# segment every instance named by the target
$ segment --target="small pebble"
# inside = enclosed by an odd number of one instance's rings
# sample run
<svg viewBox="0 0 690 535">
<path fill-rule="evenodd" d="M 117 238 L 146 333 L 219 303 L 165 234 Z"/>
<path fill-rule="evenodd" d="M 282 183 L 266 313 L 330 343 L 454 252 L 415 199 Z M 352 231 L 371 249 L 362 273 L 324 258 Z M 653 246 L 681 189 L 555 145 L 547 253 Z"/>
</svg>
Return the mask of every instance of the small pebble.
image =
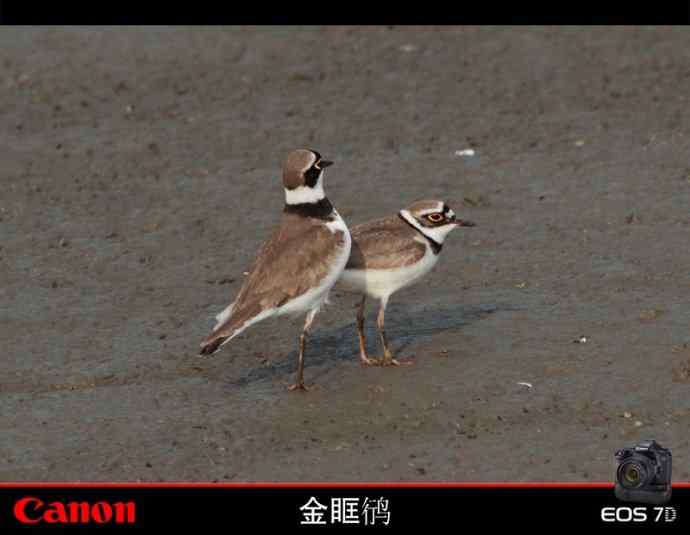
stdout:
<svg viewBox="0 0 690 535">
<path fill-rule="evenodd" d="M 646 310 L 641 312 L 638 318 L 642 321 L 652 321 L 658 318 L 663 312 L 663 311 L 652 309 L 648 310 Z"/>
<path fill-rule="evenodd" d="M 630 418 L 632 417 L 632 413 L 631 413 L 627 411 L 623 413 L 623 417 L 626 418 Z"/>
</svg>

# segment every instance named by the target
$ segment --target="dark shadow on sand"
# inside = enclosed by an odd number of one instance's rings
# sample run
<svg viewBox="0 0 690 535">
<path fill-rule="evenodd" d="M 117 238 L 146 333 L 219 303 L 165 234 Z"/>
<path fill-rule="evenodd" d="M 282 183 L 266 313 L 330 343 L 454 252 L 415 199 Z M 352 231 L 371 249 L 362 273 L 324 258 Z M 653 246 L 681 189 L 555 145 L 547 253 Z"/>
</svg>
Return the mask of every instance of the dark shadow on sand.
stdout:
<svg viewBox="0 0 690 535">
<path fill-rule="evenodd" d="M 438 333 L 463 327 L 499 311 L 514 311 L 520 309 L 509 305 L 487 305 L 471 307 L 459 305 L 432 309 L 421 307 L 406 310 L 402 307 L 389 307 L 387 312 L 386 331 L 393 351 L 397 354 L 413 343 L 423 343 Z M 321 330 L 315 329 L 310 337 L 305 358 L 305 373 L 311 368 L 326 366 L 317 373 L 311 373 L 312 378 L 316 378 L 328 372 L 340 362 L 358 363 L 359 355 L 356 327 L 354 321 L 335 329 Z M 294 373 L 297 367 L 298 351 L 295 350 L 271 365 L 254 369 L 242 376 L 228 382 L 227 385 L 232 387 L 245 386 L 256 382 Z M 367 340 L 367 347 L 371 355 L 378 355 L 380 351 L 380 340 L 375 324 L 376 313 L 369 310 L 366 322 L 365 333 Z"/>
</svg>

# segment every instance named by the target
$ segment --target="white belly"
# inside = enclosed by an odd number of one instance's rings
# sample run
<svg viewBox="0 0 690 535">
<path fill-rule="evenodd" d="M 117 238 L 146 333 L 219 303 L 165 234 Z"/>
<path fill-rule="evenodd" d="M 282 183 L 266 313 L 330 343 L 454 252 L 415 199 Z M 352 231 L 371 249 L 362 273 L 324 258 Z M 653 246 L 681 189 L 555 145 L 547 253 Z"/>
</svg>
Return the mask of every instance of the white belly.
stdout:
<svg viewBox="0 0 690 535">
<path fill-rule="evenodd" d="M 334 210 L 335 220 L 326 224 L 333 234 L 338 231 L 343 231 L 344 242 L 336 259 L 333 263 L 328 274 L 321 282 L 319 286 L 311 289 L 300 296 L 288 302 L 284 305 L 276 310 L 276 315 L 294 314 L 301 313 L 320 307 L 323 303 L 327 301 L 329 293 L 342 274 L 351 252 L 351 238 L 350 233 L 344 221 L 338 213 Z"/>
<path fill-rule="evenodd" d="M 338 285 L 342 289 L 366 294 L 376 299 L 386 298 L 398 290 L 412 284 L 427 274 L 436 264 L 439 255 L 434 254 L 428 245 L 424 256 L 417 263 L 395 269 L 348 269 L 344 271 Z"/>
</svg>

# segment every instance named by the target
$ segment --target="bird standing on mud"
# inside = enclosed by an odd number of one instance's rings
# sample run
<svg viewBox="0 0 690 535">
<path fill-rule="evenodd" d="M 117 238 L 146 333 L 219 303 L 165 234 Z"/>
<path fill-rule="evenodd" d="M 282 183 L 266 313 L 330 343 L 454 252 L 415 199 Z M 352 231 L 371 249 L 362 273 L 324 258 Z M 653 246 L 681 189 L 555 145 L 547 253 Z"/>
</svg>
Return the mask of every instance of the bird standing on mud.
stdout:
<svg viewBox="0 0 690 535">
<path fill-rule="evenodd" d="M 363 365 L 396 366 L 400 364 L 390 350 L 385 331 L 385 312 L 390 296 L 399 290 L 416 282 L 430 271 L 437 262 L 447 235 L 456 228 L 476 226 L 472 222 L 458 219 L 452 209 L 440 200 L 421 200 L 412 204 L 395 215 L 361 224 L 351 228 L 353 250 L 337 287 L 363 294 L 356 317 L 359 337 L 360 359 Z M 364 309 L 367 295 L 380 301 L 377 323 L 384 351 L 383 358 L 371 359 L 366 352 L 364 329 Z"/>
<path fill-rule="evenodd" d="M 347 226 L 324 193 L 323 182 L 324 169 L 333 163 L 322 159 L 317 151 L 301 149 L 290 152 L 283 166 L 283 181 L 286 202 L 280 223 L 269 240 L 263 244 L 234 302 L 216 316 L 217 323 L 210 335 L 201 342 L 201 355 L 210 355 L 252 325 L 269 317 L 306 313 L 306 319 L 300 339 L 297 380 L 290 390 L 306 390 L 303 374 L 307 335 L 319 308 L 327 301 L 330 290 L 341 275 L 350 255 L 351 237 Z"/>
</svg>

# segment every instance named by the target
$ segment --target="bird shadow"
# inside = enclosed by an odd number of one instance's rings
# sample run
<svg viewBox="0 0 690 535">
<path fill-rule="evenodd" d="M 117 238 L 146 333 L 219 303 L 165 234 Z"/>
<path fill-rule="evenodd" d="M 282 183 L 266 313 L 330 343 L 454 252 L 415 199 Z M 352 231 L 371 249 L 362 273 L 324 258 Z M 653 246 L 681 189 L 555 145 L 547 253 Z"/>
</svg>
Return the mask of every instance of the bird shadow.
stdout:
<svg viewBox="0 0 690 535">
<path fill-rule="evenodd" d="M 472 306 L 452 305 L 438 308 L 422 307 L 413 307 L 387 314 L 386 331 L 391 347 L 396 354 L 408 347 L 413 343 L 424 343 L 438 333 L 457 329 L 483 319 L 499 311 L 514 311 L 520 309 L 509 305 L 490 305 Z M 305 370 L 314 367 L 320 367 L 317 377 L 323 375 L 342 362 L 356 362 L 359 358 L 359 349 L 355 321 L 339 327 L 313 332 L 309 337 L 305 357 Z M 279 362 L 271 362 L 266 366 L 250 370 L 245 374 L 228 382 L 227 387 L 240 387 L 296 372 L 299 351 L 293 350 Z M 380 344 L 374 314 L 368 314 L 365 330 L 368 348 Z M 376 355 L 378 351 L 372 351 L 371 355 Z"/>
</svg>

